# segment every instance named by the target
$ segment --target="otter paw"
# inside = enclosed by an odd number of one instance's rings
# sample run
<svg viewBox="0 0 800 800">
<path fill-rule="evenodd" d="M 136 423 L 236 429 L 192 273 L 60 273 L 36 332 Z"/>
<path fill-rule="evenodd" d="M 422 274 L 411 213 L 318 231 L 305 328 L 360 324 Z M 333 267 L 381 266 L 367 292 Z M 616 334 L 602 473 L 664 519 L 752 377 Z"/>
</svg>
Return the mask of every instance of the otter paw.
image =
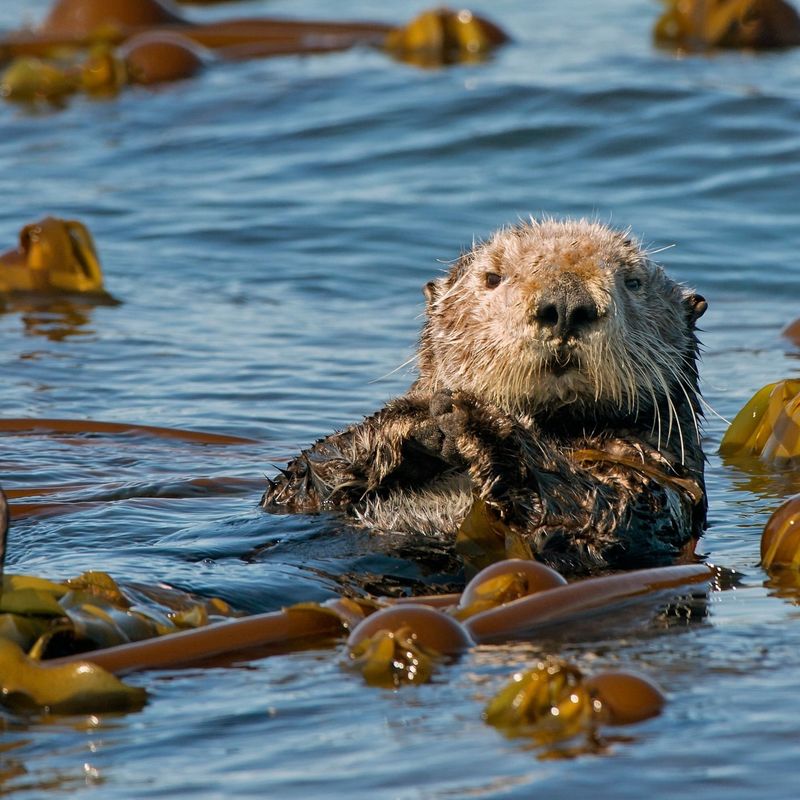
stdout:
<svg viewBox="0 0 800 800">
<path fill-rule="evenodd" d="M 475 406 L 474 402 L 461 393 L 454 393 L 449 390 L 442 390 L 433 395 L 430 405 L 430 412 L 440 430 L 447 436 L 454 437 L 460 435 L 466 431 L 472 417 Z"/>
<path fill-rule="evenodd" d="M 435 392 L 431 397 L 429 405 L 430 414 L 434 419 L 450 412 L 453 407 L 453 392 L 448 389 Z"/>
</svg>

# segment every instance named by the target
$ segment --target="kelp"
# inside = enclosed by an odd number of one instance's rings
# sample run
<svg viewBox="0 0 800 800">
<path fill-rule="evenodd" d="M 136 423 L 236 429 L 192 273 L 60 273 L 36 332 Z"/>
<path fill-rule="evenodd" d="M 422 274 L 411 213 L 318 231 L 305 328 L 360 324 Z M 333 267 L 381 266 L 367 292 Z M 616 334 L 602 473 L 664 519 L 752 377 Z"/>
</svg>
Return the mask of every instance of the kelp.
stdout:
<svg viewBox="0 0 800 800">
<path fill-rule="evenodd" d="M 154 436 L 158 438 L 171 439 L 193 443 L 218 445 L 257 444 L 258 440 L 232 435 L 148 425 L 91 420 L 54 419 L 46 418 L 1 418 L 0 423 L 0 432 L 20 434 L 37 433 L 77 435 L 81 436 L 99 434 L 118 435 L 122 434 Z"/>
<path fill-rule="evenodd" d="M 664 0 L 666 9 L 655 25 L 653 35 L 656 42 L 660 45 L 693 52 L 717 49 L 766 49 L 800 45 L 800 16 L 794 8 L 784 0 Z"/>
<path fill-rule="evenodd" d="M 113 675 L 87 660 L 64 665 L 45 664 L 37 658 L 27 656 L 15 642 L 0 638 L 0 704 L 17 712 L 45 711 L 50 713 L 69 714 L 92 712 L 136 710 L 142 707 L 146 701 L 147 695 L 144 689 L 126 685 Z"/>
<path fill-rule="evenodd" d="M 541 745 L 549 745 L 582 736 L 590 745 L 597 741 L 599 724 L 632 724 L 656 715 L 660 712 L 665 702 L 664 694 L 658 686 L 643 676 L 623 671 L 600 673 L 593 677 L 587 677 L 576 667 L 560 659 L 550 658 L 539 663 L 535 668 L 517 673 L 489 702 L 484 711 L 484 721 L 511 737 L 526 737 Z"/>
<path fill-rule="evenodd" d="M 769 518 L 762 533 L 760 546 L 761 556 L 761 565 L 764 569 L 771 570 L 785 568 L 796 572 L 800 571 L 800 495 L 796 495 L 783 503 Z"/>
<path fill-rule="evenodd" d="M 327 642 L 351 630 L 348 642 L 349 660 L 373 686 L 396 687 L 407 682 L 418 683 L 430 678 L 439 663 L 466 650 L 472 643 L 492 642 L 525 637 L 543 621 L 568 621 L 634 597 L 711 579 L 712 570 L 699 564 L 691 567 L 669 567 L 595 579 L 552 589 L 542 589 L 534 595 L 511 601 L 471 618 L 461 625 L 450 612 L 417 603 L 395 603 L 385 609 L 386 601 L 331 601 L 322 606 L 307 604 L 156 639 L 115 647 L 91 654 L 99 665 L 120 674 L 140 669 L 186 666 L 226 654 L 253 652 L 268 646 L 291 649 L 310 641 Z M 507 566 L 515 575 L 521 570 L 517 561 Z M 524 603 L 538 597 L 542 601 L 534 607 Z M 491 615 L 512 608 L 511 618 L 506 614 Z M 488 580 L 497 579 L 496 571 Z"/>
<path fill-rule="evenodd" d="M 757 457 L 765 461 L 780 461 L 800 456 L 800 379 L 788 379 L 766 385 L 755 394 L 736 416 L 723 437 L 719 450 L 720 454 L 727 457 Z"/>
<path fill-rule="evenodd" d="M 462 559 L 468 575 L 474 575 L 481 570 L 499 561 L 516 558 L 526 560 L 533 560 L 533 555 L 529 544 L 499 518 L 483 499 L 476 498 L 457 531 L 455 542 L 455 550 Z"/>
<path fill-rule="evenodd" d="M 352 623 L 352 608 L 339 609 L 340 598 L 324 604 L 306 603 L 280 610 L 226 621 L 153 639 L 125 644 L 93 652 L 90 657 L 93 662 L 116 674 L 124 674 L 145 669 L 185 667 L 222 659 L 229 660 L 234 657 L 269 652 L 288 652 L 314 643 L 322 646 L 343 637 Z M 73 655 L 55 659 L 53 663 L 64 664 L 72 663 L 81 657 Z M 365 605 L 365 614 L 376 606 L 368 601 Z"/>
<path fill-rule="evenodd" d="M 214 60 L 234 60 L 339 51 L 358 45 L 375 47 L 404 62 L 426 67 L 481 60 L 510 37 L 495 24 L 466 10 L 454 11 L 444 8 L 422 13 L 405 26 L 356 21 L 293 20 L 264 18 L 223 20 L 196 25 L 155 0 L 131 0 L 110 4 L 102 0 L 59 0 L 37 31 L 20 32 L 0 38 L 0 61 L 13 59 L 0 79 L 0 95 L 15 102 L 62 105 L 69 96 L 82 91 L 95 96 L 113 96 L 127 85 L 154 85 L 192 77 Z"/>
<path fill-rule="evenodd" d="M 60 583 L 26 575 L 4 575 L 0 603 L 0 704 L 16 711 L 46 710 L 55 713 L 74 713 L 137 709 L 145 702 L 145 691 L 125 685 L 94 661 L 87 661 L 85 652 L 111 647 L 126 642 L 155 637 L 214 622 L 233 615 L 232 609 L 221 600 L 203 600 L 172 591 L 160 596 L 161 602 L 139 603 L 140 595 L 127 591 L 104 572 L 87 572 L 76 578 Z M 52 656 L 74 654 L 64 663 Z M 151 588 L 150 598 L 158 596 Z"/>
<path fill-rule="evenodd" d="M 496 563 L 484 569 L 467 584 L 456 607 L 451 613 L 458 619 L 464 620 L 477 614 L 518 599 L 544 590 L 566 585 L 566 579 L 554 570 L 536 561 L 520 559 L 511 559 Z"/>
<path fill-rule="evenodd" d="M 508 35 L 493 23 L 466 10 L 455 12 L 447 8 L 440 8 L 422 13 L 405 26 L 389 32 L 386 37 L 384 47 L 394 57 L 412 65 L 424 67 L 441 66 L 448 64 L 476 62 L 483 60 L 499 46 L 509 41 Z"/>
<path fill-rule="evenodd" d="M 535 593 L 474 615 L 465 621 L 465 626 L 475 640 L 482 643 L 529 637 L 542 627 L 571 622 L 589 613 L 594 613 L 601 609 L 607 610 L 637 597 L 661 591 L 710 582 L 714 576 L 714 568 L 703 564 L 692 564 L 647 569 L 587 579 Z"/>
<path fill-rule="evenodd" d="M 381 610 L 368 617 L 353 630 L 347 641 L 351 665 L 361 672 L 369 685 L 395 688 L 405 683 L 421 683 L 429 680 L 434 671 L 436 663 L 444 657 L 456 655 L 468 649 L 474 642 L 464 627 L 452 617 L 428 606 L 420 604 L 405 604 Z"/>
<path fill-rule="evenodd" d="M 18 247 L 0 254 L 0 296 L 32 295 L 45 296 L 79 295 L 86 296 L 106 303 L 115 302 L 105 288 L 101 266 L 91 234 L 80 221 L 46 217 L 40 221 L 26 225 L 20 230 Z M 17 66 L 19 80 L 23 83 L 33 80 L 29 64 Z M 51 81 L 51 72 L 45 68 L 41 80 L 49 87 L 47 91 L 60 91 L 58 81 Z"/>
<path fill-rule="evenodd" d="M 0 76 L 0 92 L 7 100 L 29 104 L 41 103 L 59 106 L 70 96 L 81 92 L 96 98 L 115 97 L 125 86 L 150 86 L 192 78 L 201 71 L 209 59 L 201 47 L 189 39 L 176 33 L 155 31 L 131 38 L 117 52 L 108 44 L 96 44 L 85 57 L 73 57 L 59 60 L 28 56 L 15 59 Z"/>
<path fill-rule="evenodd" d="M 11 637 L 26 650 L 44 658 L 111 647 L 119 644 L 158 636 L 204 625 L 239 615 L 227 604 L 218 598 L 206 599 L 169 589 L 149 588 L 145 593 L 140 589 L 121 586 L 104 572 L 87 572 L 63 582 L 50 581 L 34 576 L 8 574 L 3 576 L 3 588 L 0 597 L 0 621 L 3 629 L 15 632 Z"/>
<path fill-rule="evenodd" d="M 321 604 L 303 603 L 273 612 L 239 618 L 223 600 L 198 598 L 170 588 L 120 584 L 105 572 L 91 571 L 63 582 L 22 575 L 3 575 L 0 596 L 0 702 L 15 711 L 46 710 L 56 713 L 138 708 L 147 699 L 143 691 L 122 685 L 112 676 L 152 668 L 175 668 L 293 650 L 310 645 L 327 646 L 347 635 L 348 662 L 371 685 L 390 688 L 429 681 L 439 666 L 477 644 L 526 637 L 542 623 L 570 621 L 632 597 L 710 580 L 713 570 L 702 565 L 652 569 L 566 584 L 562 576 L 541 564 L 517 559 L 495 564 L 476 576 L 460 596 L 418 598 L 416 602 L 390 601 L 379 598 L 337 598 Z M 654 696 L 624 677 L 614 673 L 595 684 L 583 681 L 574 669 L 560 666 L 545 682 L 541 667 L 500 695 L 486 717 L 502 729 L 533 732 L 537 741 L 557 741 L 593 727 L 603 706 L 606 721 L 629 723 L 649 714 Z M 0 489 L 0 515 L 3 552 L 8 528 L 7 503 Z"/>
<path fill-rule="evenodd" d="M 6 575 L 4 569 L 9 523 L 9 514 L 5 495 L 0 488 L 0 705 L 19 712 L 42 710 L 58 713 L 139 709 L 148 697 L 143 689 L 128 686 L 95 664 L 80 662 L 60 667 L 40 662 L 43 652 L 56 633 L 73 630 L 75 623 L 70 616 L 70 608 L 77 616 L 94 613 L 76 592 L 85 591 L 101 602 L 122 604 L 124 597 L 112 579 L 101 573 L 87 573 L 71 583 L 63 584 L 32 576 Z"/>
</svg>

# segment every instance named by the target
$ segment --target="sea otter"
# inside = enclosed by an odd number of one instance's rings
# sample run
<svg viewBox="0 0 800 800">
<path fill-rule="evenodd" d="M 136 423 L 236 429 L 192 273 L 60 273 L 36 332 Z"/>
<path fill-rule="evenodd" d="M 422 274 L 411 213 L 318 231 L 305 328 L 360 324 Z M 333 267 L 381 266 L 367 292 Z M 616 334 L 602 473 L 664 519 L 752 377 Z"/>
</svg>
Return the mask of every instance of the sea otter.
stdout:
<svg viewBox="0 0 800 800">
<path fill-rule="evenodd" d="M 669 562 L 705 528 L 704 458 L 701 447 L 696 322 L 708 306 L 703 298 L 669 278 L 634 238 L 596 222 L 544 219 L 505 228 L 458 257 L 445 276 L 426 284 L 426 318 L 419 341 L 419 376 L 408 391 L 365 420 L 322 439 L 296 457 L 269 485 L 261 504 L 271 512 L 343 511 L 351 520 L 379 531 L 419 533 L 451 540 L 476 499 L 482 499 L 492 512 L 528 542 L 537 560 L 572 574 Z"/>
</svg>

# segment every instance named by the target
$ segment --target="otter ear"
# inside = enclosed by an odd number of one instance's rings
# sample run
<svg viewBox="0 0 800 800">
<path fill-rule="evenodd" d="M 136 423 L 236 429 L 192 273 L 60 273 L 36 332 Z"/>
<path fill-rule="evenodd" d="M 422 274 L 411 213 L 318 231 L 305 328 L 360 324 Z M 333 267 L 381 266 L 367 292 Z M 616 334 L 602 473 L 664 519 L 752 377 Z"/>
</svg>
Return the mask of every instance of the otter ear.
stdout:
<svg viewBox="0 0 800 800">
<path fill-rule="evenodd" d="M 693 324 L 704 314 L 708 307 L 708 303 L 703 296 L 695 293 L 689 293 L 684 299 L 685 306 L 686 306 L 690 322 Z"/>
<path fill-rule="evenodd" d="M 427 307 L 430 308 L 435 302 L 438 296 L 438 287 L 436 281 L 432 280 L 425 284 L 423 290 L 426 300 Z"/>
</svg>

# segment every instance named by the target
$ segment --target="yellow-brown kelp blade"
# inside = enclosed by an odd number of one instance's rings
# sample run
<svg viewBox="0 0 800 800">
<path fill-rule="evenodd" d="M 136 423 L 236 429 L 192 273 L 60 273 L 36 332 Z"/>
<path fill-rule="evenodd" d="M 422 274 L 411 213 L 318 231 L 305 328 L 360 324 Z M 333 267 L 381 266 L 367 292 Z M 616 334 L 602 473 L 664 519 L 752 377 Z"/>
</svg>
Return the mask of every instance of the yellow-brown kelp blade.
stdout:
<svg viewBox="0 0 800 800">
<path fill-rule="evenodd" d="M 70 69 L 33 57 L 22 57 L 13 61 L 0 76 L 0 95 L 5 99 L 21 103 L 47 103 L 58 104 L 78 89 L 79 81 L 77 77 Z"/>
<path fill-rule="evenodd" d="M 388 34 L 385 41 L 385 49 L 396 58 L 420 66 L 437 66 L 464 61 L 479 60 L 510 39 L 508 35 L 495 24 L 466 10 L 454 11 L 444 7 L 422 13 L 406 25 L 395 29 Z"/>
<path fill-rule="evenodd" d="M 592 740 L 600 723 L 619 725 L 636 723 L 659 714 L 665 702 L 665 696 L 657 685 L 642 675 L 625 671 L 606 671 L 587 678 L 574 666 L 560 659 L 549 658 L 530 670 L 515 674 L 510 682 L 493 697 L 484 711 L 484 720 L 511 736 L 527 736 L 542 744 L 556 742 L 582 734 Z"/>
<path fill-rule="evenodd" d="M 468 575 L 473 574 L 497 562 L 513 558 L 532 560 L 534 555 L 526 541 L 499 518 L 482 499 L 477 498 L 459 527 L 456 535 L 455 546 L 456 552 L 462 557 Z"/>
<path fill-rule="evenodd" d="M 633 597 L 698 583 L 709 583 L 715 574 L 713 568 L 702 564 L 654 568 L 588 579 L 539 592 L 472 616 L 463 624 L 478 643 L 530 636 L 531 632 L 543 626 L 564 623 L 590 611 L 595 614 L 600 608 L 607 608 Z"/>
<path fill-rule="evenodd" d="M 47 217 L 40 221 L 23 227 L 20 233 L 20 244 L 17 250 L 4 253 L 0 258 L 0 293 L 83 294 L 107 296 L 104 288 L 102 271 L 91 235 L 84 225 L 77 221 Z"/>
<path fill-rule="evenodd" d="M 103 648 L 175 632 L 182 629 L 205 625 L 236 614 L 225 602 L 213 598 L 208 600 L 166 588 L 139 589 L 133 588 L 121 589 L 109 575 L 99 572 L 88 572 L 63 583 L 57 583 L 33 576 L 5 574 L 0 599 L 0 635 L 11 639 L 37 657 L 52 656 Z"/>
<path fill-rule="evenodd" d="M 469 634 L 454 618 L 425 605 L 402 604 L 376 612 L 355 627 L 347 640 L 352 665 L 362 673 L 366 681 L 371 685 L 393 688 L 405 683 L 421 683 L 429 680 L 434 671 L 436 662 L 443 656 L 459 654 L 473 644 Z"/>
<path fill-rule="evenodd" d="M 756 393 L 737 415 L 729 427 L 720 445 L 720 454 L 724 456 L 755 456 L 765 460 L 793 458 L 800 455 L 800 380 L 789 379 L 766 385 Z"/>
<path fill-rule="evenodd" d="M 800 569 L 800 494 L 784 502 L 771 516 L 767 522 L 761 538 L 761 565 L 766 569 L 777 567 L 789 567 L 795 569 Z"/>
<path fill-rule="evenodd" d="M 567 581 L 559 573 L 544 565 L 535 561 L 520 559 L 509 559 L 494 564 L 484 569 L 473 578 L 464 589 L 457 607 L 452 613 L 458 619 L 463 620 L 489 609 L 544 590 L 566 585 Z"/>
<path fill-rule="evenodd" d="M 146 702 L 146 693 L 144 689 L 128 686 L 109 673 L 95 665 L 84 661 L 58 666 L 40 662 L 25 655 L 18 645 L 11 641 L 0 639 L 0 704 L 15 710 L 26 711 L 40 709 L 56 713 L 82 713 L 117 710 L 132 710 L 140 708 Z"/>
<path fill-rule="evenodd" d="M 655 25 L 653 35 L 657 43 L 690 51 L 699 51 L 717 48 L 756 49 L 780 48 L 800 44 L 800 17 L 792 5 L 782 0 L 665 0 L 666 9 Z"/>
<path fill-rule="evenodd" d="M 590 730 L 593 720 L 593 711 L 590 695 L 583 685 L 582 676 L 578 669 L 560 660 L 552 659 L 540 663 L 533 669 L 515 674 L 509 683 L 487 704 L 484 714 L 485 721 L 510 736 L 530 736 L 540 743 L 549 743 L 572 737 Z"/>
</svg>

